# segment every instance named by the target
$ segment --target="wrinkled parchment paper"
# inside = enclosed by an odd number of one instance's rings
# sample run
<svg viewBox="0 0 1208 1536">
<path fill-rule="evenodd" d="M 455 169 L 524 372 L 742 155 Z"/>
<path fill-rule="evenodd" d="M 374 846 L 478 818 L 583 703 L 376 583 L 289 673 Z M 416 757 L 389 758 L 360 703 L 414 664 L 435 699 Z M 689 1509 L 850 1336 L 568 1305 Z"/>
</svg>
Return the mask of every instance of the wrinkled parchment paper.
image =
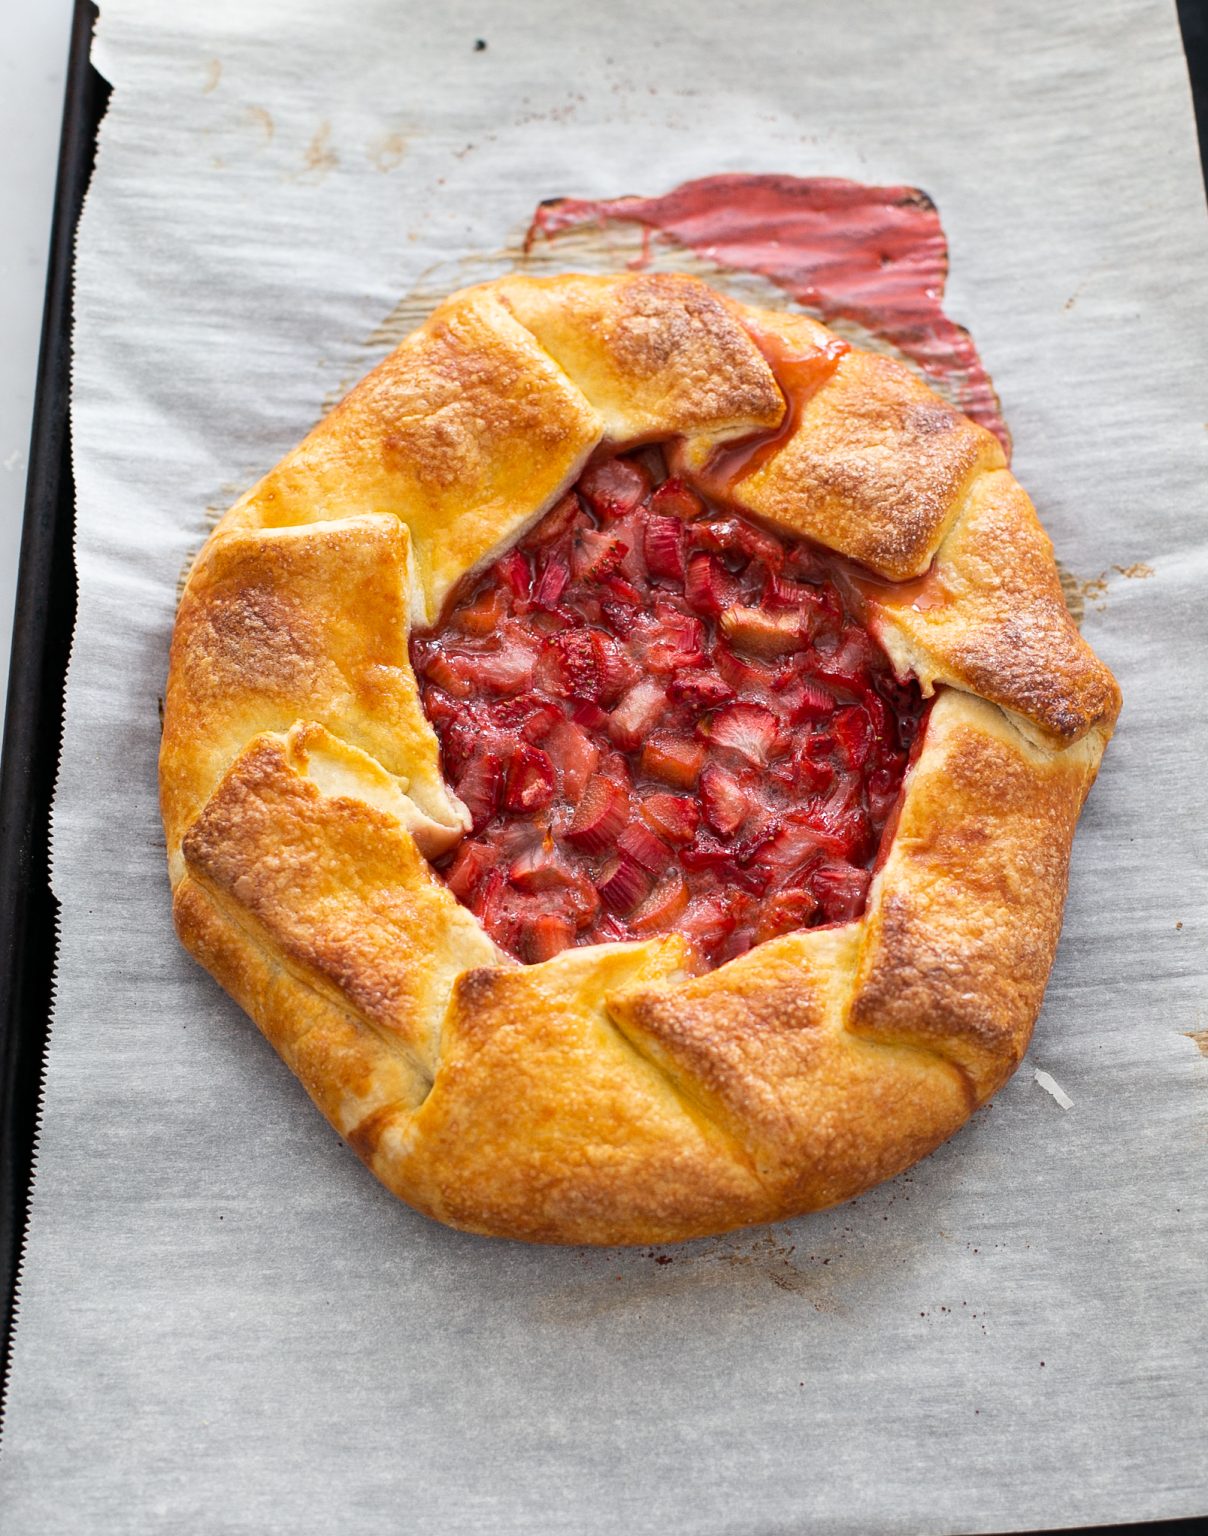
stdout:
<svg viewBox="0 0 1208 1536">
<path fill-rule="evenodd" d="M 74 411 L 80 601 L 54 825 L 54 886 L 63 909 L 58 995 L 0 1476 L 6 1532 L 39 1532 L 985 1532 L 1203 1512 L 1208 1064 L 1204 988 L 1205 324 L 1208 234 L 1174 5 L 1006 0 L 973 8 L 855 0 L 732 7 L 662 1 L 400 4 L 379 0 L 212 0 L 205 5 L 104 0 L 96 60 L 116 88 L 79 237 Z M 158 716 L 178 575 L 218 510 L 293 444 L 339 390 L 389 348 L 387 318 L 402 295 L 505 269 L 539 197 L 661 191 L 687 177 L 725 170 L 778 170 L 922 185 L 938 200 L 953 247 L 949 311 L 974 329 L 1016 435 L 1016 463 L 1080 588 L 1088 637 L 1121 676 L 1128 705 L 1079 833 L 1064 939 L 1030 1057 L 1009 1086 L 934 1158 L 847 1208 L 759 1232 L 664 1250 L 534 1250 L 444 1231 L 391 1200 L 331 1132 L 249 1023 L 174 942 L 155 793 Z"/>
</svg>

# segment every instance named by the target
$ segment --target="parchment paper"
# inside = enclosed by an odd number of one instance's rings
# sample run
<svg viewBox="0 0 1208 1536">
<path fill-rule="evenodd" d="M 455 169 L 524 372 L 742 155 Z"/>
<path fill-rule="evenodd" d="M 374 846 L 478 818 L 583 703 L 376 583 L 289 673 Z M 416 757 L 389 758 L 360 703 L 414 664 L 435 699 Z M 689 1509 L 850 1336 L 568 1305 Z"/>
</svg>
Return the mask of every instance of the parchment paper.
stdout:
<svg viewBox="0 0 1208 1536">
<path fill-rule="evenodd" d="M 116 87 L 79 238 L 74 414 L 81 598 L 54 826 L 54 887 L 63 909 L 58 995 L 0 1478 L 6 1532 L 984 1532 L 1203 1512 L 1205 1492 L 1205 1019 L 1204 526 L 1206 227 L 1174 5 L 1013 0 L 975 7 L 788 0 L 743 8 L 654 0 L 417 6 L 374 0 L 105 1 L 96 59 Z M 154 790 L 158 715 L 178 574 L 218 509 L 297 441 L 331 395 L 388 347 L 378 327 L 400 296 L 483 253 L 506 253 L 541 196 L 660 191 L 689 176 L 743 168 L 917 183 L 937 198 L 954 248 L 949 311 L 974 329 L 1017 438 L 1016 464 L 1086 598 L 1086 634 L 1122 678 L 1128 707 L 1079 832 L 1064 939 L 1029 1062 L 959 1137 L 914 1171 L 849 1207 L 763 1232 L 658 1251 L 531 1250 L 451 1233 L 414 1215 L 377 1188 L 241 1014 L 175 944 Z M 1074 1102 L 1066 1110 L 1033 1079 L 1045 1070 Z"/>
</svg>

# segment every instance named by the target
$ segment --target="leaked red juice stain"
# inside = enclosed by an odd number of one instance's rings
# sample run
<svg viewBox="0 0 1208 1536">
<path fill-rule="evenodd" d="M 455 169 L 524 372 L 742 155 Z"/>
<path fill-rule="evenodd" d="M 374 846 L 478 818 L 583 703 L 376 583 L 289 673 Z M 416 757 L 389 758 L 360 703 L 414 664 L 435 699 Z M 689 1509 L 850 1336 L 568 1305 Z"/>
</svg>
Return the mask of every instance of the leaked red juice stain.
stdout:
<svg viewBox="0 0 1208 1536">
<path fill-rule="evenodd" d="M 647 232 L 638 266 L 648 262 L 651 234 L 733 269 L 759 273 L 825 321 L 845 319 L 858 323 L 916 362 L 927 375 L 948 385 L 961 410 L 997 435 L 1009 454 L 1011 441 L 994 388 L 968 333 L 945 314 L 942 304 L 948 266 L 948 246 L 936 206 L 924 192 L 908 186 L 878 187 L 836 178 L 807 178 L 770 174 L 725 174 L 690 181 L 661 196 L 592 200 L 561 198 L 542 203 L 534 216 L 527 243 L 588 225 L 616 221 L 639 224 Z"/>
</svg>

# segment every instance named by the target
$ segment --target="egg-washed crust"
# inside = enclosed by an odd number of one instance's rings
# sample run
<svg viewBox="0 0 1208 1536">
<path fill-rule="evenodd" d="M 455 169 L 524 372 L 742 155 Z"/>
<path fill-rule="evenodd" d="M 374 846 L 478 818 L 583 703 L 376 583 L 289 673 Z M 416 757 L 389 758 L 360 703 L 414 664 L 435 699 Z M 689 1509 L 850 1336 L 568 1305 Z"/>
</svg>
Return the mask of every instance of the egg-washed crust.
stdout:
<svg viewBox="0 0 1208 1536">
<path fill-rule="evenodd" d="M 514 542 L 565 492 L 596 448 L 676 439 L 676 461 L 706 489 L 715 448 L 781 426 L 787 410 L 768 358 L 829 344 L 832 335 L 808 318 L 747 309 L 683 275 L 507 279 L 453 295 L 223 518 L 193 567 L 177 617 L 165 705 L 161 789 L 178 932 L 187 947 L 252 1016 L 326 1116 L 388 1187 L 425 1214 L 473 1231 L 544 1242 L 658 1242 L 713 1233 L 832 1205 L 907 1167 L 953 1133 L 1017 1066 L 1030 1036 L 1058 941 L 1073 828 L 1120 707 L 1117 686 L 1065 615 L 1050 544 L 994 441 L 891 360 L 849 349 L 731 498 L 747 513 L 862 563 L 851 590 L 898 669 L 939 690 L 861 919 L 774 939 L 709 974 L 695 976 L 680 938 L 572 949 L 528 967 L 503 954 L 427 863 L 462 835 L 466 812 L 446 786 L 408 657 L 409 624 L 433 622 L 457 581 Z"/>
</svg>

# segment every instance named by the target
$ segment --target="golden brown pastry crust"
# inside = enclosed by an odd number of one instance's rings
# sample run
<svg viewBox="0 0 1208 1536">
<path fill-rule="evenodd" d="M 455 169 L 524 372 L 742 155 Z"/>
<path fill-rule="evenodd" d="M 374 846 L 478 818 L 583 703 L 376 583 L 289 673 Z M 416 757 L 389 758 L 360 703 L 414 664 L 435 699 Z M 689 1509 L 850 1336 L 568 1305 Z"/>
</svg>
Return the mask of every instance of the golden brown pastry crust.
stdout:
<svg viewBox="0 0 1208 1536">
<path fill-rule="evenodd" d="M 742 509 L 863 564 L 848 580 L 893 662 L 939 694 L 862 918 L 838 927 L 782 936 L 705 976 L 692 976 L 678 938 L 578 949 L 523 967 L 499 950 L 426 862 L 462 834 L 465 810 L 446 787 L 407 656 L 409 622 L 431 622 L 456 581 L 519 537 L 566 490 L 597 445 L 678 438 L 680 463 L 705 477 L 713 449 L 784 421 L 768 340 L 801 351 L 833 340 L 815 321 L 742 307 L 683 275 L 503 279 L 453 296 L 223 518 L 193 568 L 177 618 L 166 701 L 160 781 L 178 930 L 185 945 L 250 1013 L 335 1127 L 392 1190 L 427 1214 L 471 1230 L 539 1241 L 607 1243 L 674 1240 L 788 1216 L 848 1198 L 930 1152 L 1008 1077 L 1025 1050 L 1057 944 L 1073 828 L 1119 708 L 1118 688 L 1065 615 L 1049 542 L 993 440 L 887 358 L 848 350 L 765 460 L 731 491 Z"/>
</svg>

